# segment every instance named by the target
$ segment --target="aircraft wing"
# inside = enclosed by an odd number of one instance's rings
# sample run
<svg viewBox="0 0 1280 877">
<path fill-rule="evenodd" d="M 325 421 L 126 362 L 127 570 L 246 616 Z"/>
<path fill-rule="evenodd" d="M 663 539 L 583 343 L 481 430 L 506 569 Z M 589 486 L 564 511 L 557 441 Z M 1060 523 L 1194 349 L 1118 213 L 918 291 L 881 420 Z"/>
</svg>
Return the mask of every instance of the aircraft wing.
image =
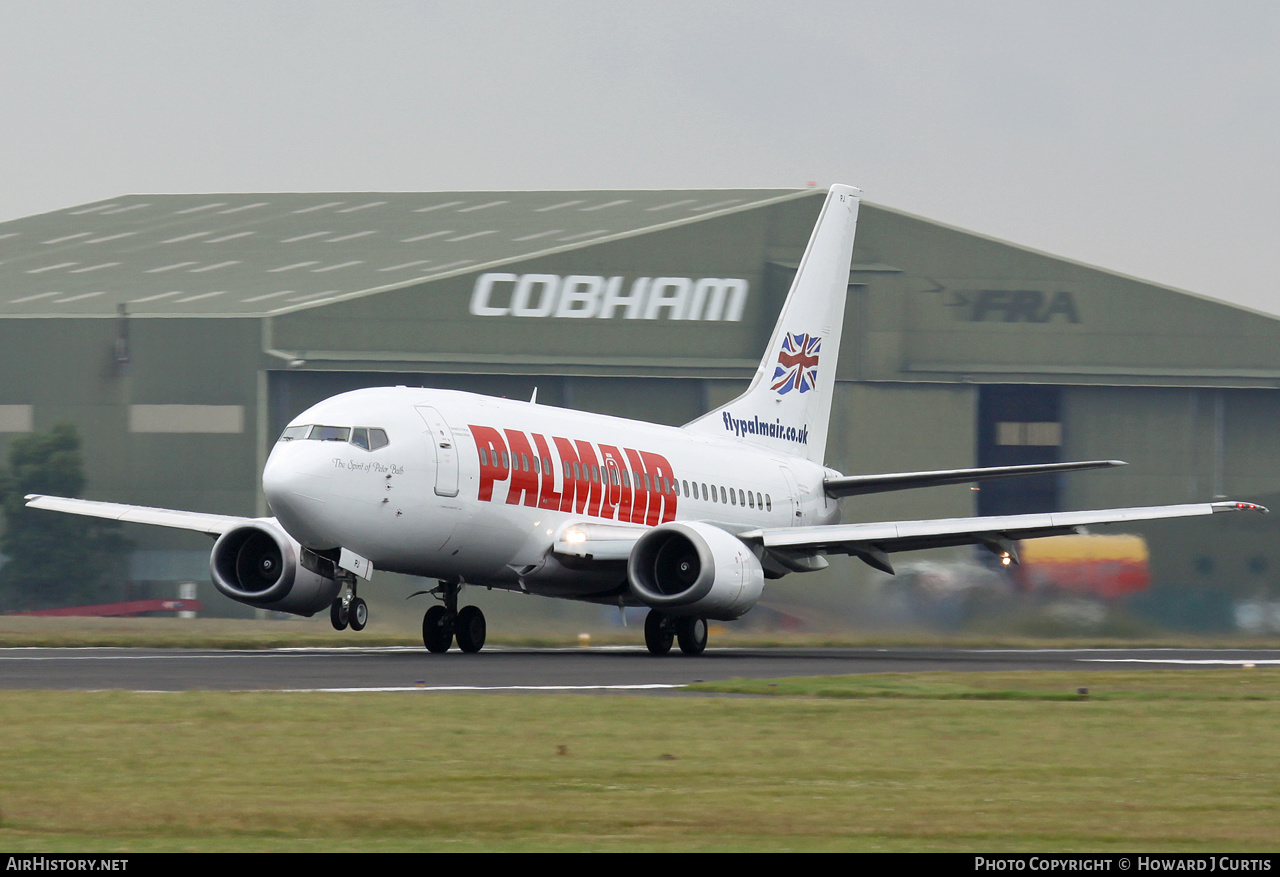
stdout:
<svg viewBox="0 0 1280 877">
<path fill-rule="evenodd" d="M 892 573 L 887 554 L 896 552 L 974 544 L 984 545 L 997 553 L 1017 561 L 1014 540 L 1075 533 L 1085 526 L 1207 515 L 1226 512 L 1249 510 L 1267 513 L 1266 507 L 1247 502 L 1222 501 L 1207 503 L 1086 511 L 926 520 L 826 525 L 791 528 L 759 529 L 738 534 L 743 541 L 761 543 L 766 549 L 785 553 L 844 553 L 856 556 L 876 568 Z"/>
<path fill-rule="evenodd" d="M 553 546 L 553 552 L 564 558 L 576 558 L 584 561 L 607 562 L 626 562 L 635 543 L 649 528 L 645 526 L 635 526 L 577 521 L 563 527 Z"/>
<path fill-rule="evenodd" d="M 255 519 L 248 518 L 200 513 L 42 495 L 26 495 L 26 507 L 127 522 L 148 524 L 205 533 L 212 536 L 218 536 L 238 526 Z"/>
<path fill-rule="evenodd" d="M 825 493 L 833 497 L 840 497 L 971 482 L 982 480 L 1123 466 L 1125 462 L 1117 460 L 1091 461 L 1021 465 L 867 475 L 842 476 L 825 479 L 824 484 Z"/>
</svg>

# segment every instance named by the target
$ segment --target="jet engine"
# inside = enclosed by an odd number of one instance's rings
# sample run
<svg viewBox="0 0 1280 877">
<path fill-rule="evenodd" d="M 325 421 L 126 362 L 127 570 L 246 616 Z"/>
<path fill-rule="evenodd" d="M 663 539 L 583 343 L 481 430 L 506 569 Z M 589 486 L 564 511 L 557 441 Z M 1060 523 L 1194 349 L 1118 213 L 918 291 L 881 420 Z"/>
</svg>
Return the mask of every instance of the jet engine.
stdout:
<svg viewBox="0 0 1280 877">
<path fill-rule="evenodd" d="M 763 590 L 764 574 L 759 560 L 744 543 L 728 532 L 704 522 L 670 522 L 651 529 L 638 539 L 629 556 L 627 574 L 632 594 L 646 605 L 673 616 L 693 616 L 728 621 L 740 617 L 755 605 Z"/>
<path fill-rule="evenodd" d="M 341 589 L 335 580 L 307 569 L 301 563 L 302 547 L 271 521 L 262 520 L 228 531 L 217 540 L 210 558 L 211 577 L 216 588 L 231 599 L 259 608 L 307 616 L 329 607 Z"/>
</svg>

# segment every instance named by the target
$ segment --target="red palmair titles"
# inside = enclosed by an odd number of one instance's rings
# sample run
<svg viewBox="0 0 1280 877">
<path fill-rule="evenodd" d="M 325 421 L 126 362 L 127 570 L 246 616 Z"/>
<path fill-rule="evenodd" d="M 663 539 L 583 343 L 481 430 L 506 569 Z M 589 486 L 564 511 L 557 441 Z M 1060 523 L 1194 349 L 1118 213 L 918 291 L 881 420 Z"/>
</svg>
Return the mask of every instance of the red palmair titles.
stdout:
<svg viewBox="0 0 1280 877">
<path fill-rule="evenodd" d="M 492 502 L 495 482 L 507 482 L 506 503 L 580 514 L 651 526 L 675 519 L 678 495 L 670 462 L 661 454 L 556 437 L 549 442 L 542 434 L 472 425 L 468 426 L 477 445 L 480 468 L 478 500 Z M 560 471 L 561 488 L 556 490 L 556 468 Z"/>
</svg>

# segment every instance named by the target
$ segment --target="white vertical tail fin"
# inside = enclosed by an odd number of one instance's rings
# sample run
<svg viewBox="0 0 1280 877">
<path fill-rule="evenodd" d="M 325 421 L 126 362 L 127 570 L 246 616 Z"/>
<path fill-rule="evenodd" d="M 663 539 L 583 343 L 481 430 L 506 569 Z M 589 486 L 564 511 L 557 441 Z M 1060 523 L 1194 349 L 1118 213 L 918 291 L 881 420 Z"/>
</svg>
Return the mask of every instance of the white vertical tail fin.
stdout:
<svg viewBox="0 0 1280 877">
<path fill-rule="evenodd" d="M 747 391 L 736 399 L 685 425 L 685 429 L 695 433 L 734 438 L 823 464 L 858 211 L 860 190 L 845 185 L 831 186 L 764 355 Z"/>
</svg>

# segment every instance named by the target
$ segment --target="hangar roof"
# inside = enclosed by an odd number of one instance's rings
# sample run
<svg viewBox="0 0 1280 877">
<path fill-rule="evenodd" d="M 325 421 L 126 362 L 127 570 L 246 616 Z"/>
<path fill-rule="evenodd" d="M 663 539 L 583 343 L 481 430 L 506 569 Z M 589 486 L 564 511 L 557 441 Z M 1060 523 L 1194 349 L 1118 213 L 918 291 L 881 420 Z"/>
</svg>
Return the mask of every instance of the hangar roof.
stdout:
<svg viewBox="0 0 1280 877">
<path fill-rule="evenodd" d="M 755 366 L 821 202 L 822 190 L 810 189 L 532 192 L 131 195 L 0 224 L 0 323 L 23 345 L 36 335 L 9 321 L 27 318 L 231 317 L 263 321 L 262 331 L 246 331 L 263 353 L 311 368 L 446 370 L 742 376 Z M 839 375 L 852 380 L 1135 384 L 1280 387 L 1280 319 L 864 202 L 852 269 L 853 282 Z M 741 284 L 733 317 L 716 309 L 692 320 L 677 317 L 679 295 L 694 279 Z M 560 277 L 629 287 L 625 307 L 552 309 Z M 536 307 L 515 313 L 516 284 L 506 284 L 477 310 L 478 278 L 496 269 L 541 278 Z M 575 287 L 572 302 L 603 301 L 605 287 Z M 159 343 L 180 347 L 200 342 L 188 332 Z M 631 307 L 645 298 L 644 320 Z"/>
<path fill-rule="evenodd" d="M 129 195 L 0 224 L 0 317 L 114 317 L 123 305 L 131 316 L 262 316 L 285 313 L 506 263 L 669 228 L 812 194 L 813 190 L 648 190 L 644 191 Z"/>
</svg>

